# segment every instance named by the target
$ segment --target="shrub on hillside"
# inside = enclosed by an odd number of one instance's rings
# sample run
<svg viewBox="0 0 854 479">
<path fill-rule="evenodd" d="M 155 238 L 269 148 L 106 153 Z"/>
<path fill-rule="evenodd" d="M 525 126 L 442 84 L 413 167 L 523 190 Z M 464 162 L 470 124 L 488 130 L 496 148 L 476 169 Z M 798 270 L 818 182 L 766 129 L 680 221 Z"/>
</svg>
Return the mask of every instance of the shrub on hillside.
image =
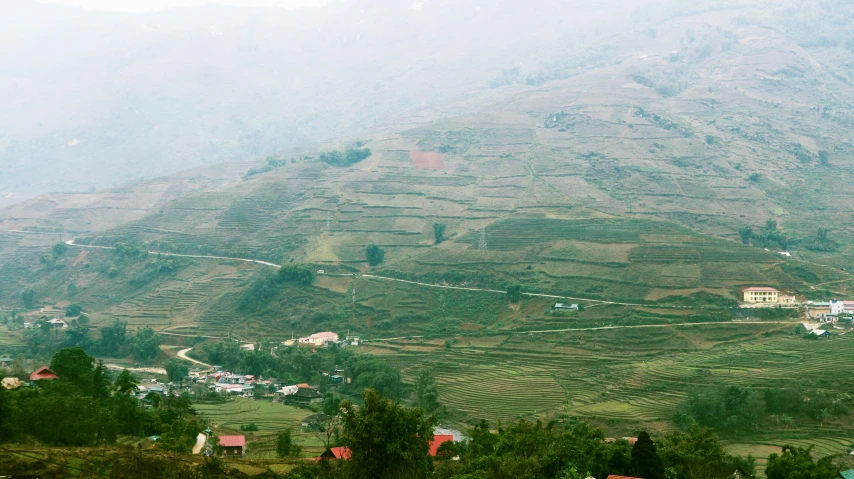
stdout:
<svg viewBox="0 0 854 479">
<path fill-rule="evenodd" d="M 321 154 L 319 159 L 333 166 L 346 167 L 357 163 L 371 156 L 372 152 L 369 148 L 349 148 L 344 151 L 332 151 Z"/>
</svg>

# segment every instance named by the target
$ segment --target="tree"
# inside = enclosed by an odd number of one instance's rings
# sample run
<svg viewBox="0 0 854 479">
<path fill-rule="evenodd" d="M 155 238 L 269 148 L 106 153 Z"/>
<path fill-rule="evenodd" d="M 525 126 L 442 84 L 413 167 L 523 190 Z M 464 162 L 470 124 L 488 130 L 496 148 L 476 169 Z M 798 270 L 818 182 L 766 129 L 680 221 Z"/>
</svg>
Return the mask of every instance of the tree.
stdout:
<svg viewBox="0 0 854 479">
<path fill-rule="evenodd" d="M 159 347 L 162 341 L 162 337 L 156 334 L 153 329 L 149 327 L 138 329 L 136 336 L 131 341 L 133 355 L 136 360 L 144 361 L 148 361 L 159 355 Z"/>
<path fill-rule="evenodd" d="M 166 370 L 169 381 L 175 383 L 183 383 L 184 378 L 189 374 L 189 368 L 183 363 L 171 357 L 164 365 L 164 369 Z"/>
<path fill-rule="evenodd" d="M 745 245 L 749 245 L 751 240 L 753 236 L 753 229 L 749 226 L 744 226 L 739 229 L 738 232 L 742 242 Z"/>
<path fill-rule="evenodd" d="M 772 219 L 767 219 L 764 228 L 767 232 L 776 231 L 778 226 L 778 224 L 776 220 Z"/>
<path fill-rule="evenodd" d="M 749 175 L 749 180 L 754 183 L 758 183 L 761 179 L 762 174 L 754 172 Z"/>
<path fill-rule="evenodd" d="M 439 244 L 443 242 L 445 238 L 444 233 L 447 225 L 440 223 L 433 223 L 433 229 L 435 240 L 435 244 Z"/>
<path fill-rule="evenodd" d="M 296 282 L 303 285 L 311 285 L 314 279 L 314 273 L 310 267 L 294 264 L 288 264 L 282 266 L 279 270 L 277 278 L 282 282 Z"/>
<path fill-rule="evenodd" d="M 518 303 L 522 298 L 522 289 L 521 285 L 514 284 L 507 287 L 507 296 L 509 301 L 513 303 Z"/>
<path fill-rule="evenodd" d="M 66 348 L 57 352 L 50 361 L 50 369 L 58 375 L 61 382 L 73 384 L 83 392 L 91 395 L 98 395 L 106 385 L 105 371 L 103 365 L 99 364 L 99 368 L 95 368 L 95 358 L 88 355 L 81 347 L 77 346 L 72 348 Z"/>
<path fill-rule="evenodd" d="M 370 266 L 374 266 L 382 263 L 385 255 L 385 251 L 380 247 L 374 244 L 370 244 L 366 246 L 365 250 L 367 261 Z"/>
<path fill-rule="evenodd" d="M 368 389 L 363 393 L 363 405 L 357 408 L 351 401 L 344 401 L 342 405 L 343 417 L 343 442 L 351 450 L 351 458 L 349 462 L 350 476 L 356 479 L 423 478 L 428 476 L 432 464 L 429 454 L 429 442 L 432 438 L 435 417 L 425 417 L 422 408 L 407 408 L 389 399 L 382 397 L 377 391 Z"/>
<path fill-rule="evenodd" d="M 117 377 L 114 384 L 114 388 L 118 393 L 124 395 L 131 394 L 137 389 L 138 381 L 134 377 L 127 369 L 123 369 L 121 373 Z"/>
<path fill-rule="evenodd" d="M 829 163 L 829 153 L 825 150 L 822 150 L 818 152 L 819 162 L 822 166 L 827 166 Z"/>
<path fill-rule="evenodd" d="M 123 348 L 127 341 L 127 322 L 116 319 L 111 326 L 100 327 L 100 333 L 102 338 L 100 344 L 100 349 L 103 354 L 109 356 L 120 356 Z"/>
<path fill-rule="evenodd" d="M 7 393 L 5 387 L 0 387 L 0 443 L 6 442 L 12 438 L 11 418 L 13 417 L 12 402 L 9 397 L 9 393 Z"/>
<path fill-rule="evenodd" d="M 655 445 L 646 431 L 640 431 L 637 441 L 632 448 L 631 455 L 631 464 L 634 475 L 647 479 L 664 479 L 664 465 L 656 450 Z"/>
<path fill-rule="evenodd" d="M 22 292 L 21 297 L 22 302 L 27 309 L 34 309 L 36 300 L 35 290 L 29 289 Z"/>
<path fill-rule="evenodd" d="M 436 381 L 431 372 L 427 369 L 421 369 L 416 373 L 415 382 L 417 399 L 420 406 L 428 412 L 432 412 L 437 408 L 439 395 Z"/>
<path fill-rule="evenodd" d="M 768 458 L 766 473 L 767 479 L 833 479 L 837 477 L 839 470 L 832 462 L 833 456 L 829 456 L 814 462 L 811 455 L 812 445 L 808 448 L 795 447 L 787 445 L 782 448 L 782 454 L 772 453 Z"/>
<path fill-rule="evenodd" d="M 741 468 L 745 473 L 752 475 L 754 471 L 748 466 L 752 463 L 752 458 L 740 461 L 736 457 L 729 454 L 714 434 L 711 429 L 693 426 L 688 433 L 677 431 L 669 433 L 662 438 L 658 445 L 658 451 L 663 462 L 677 473 L 679 478 L 692 479 L 724 479 L 732 477 L 737 468 Z"/>
<path fill-rule="evenodd" d="M 82 306 L 78 304 L 71 304 L 66 308 L 65 312 L 65 316 L 68 317 L 75 317 L 79 316 L 82 312 Z"/>
<path fill-rule="evenodd" d="M 286 429 L 279 432 L 276 439 L 276 446 L 277 456 L 281 458 L 299 456 L 301 452 L 302 448 L 293 442 L 292 434 L 290 429 Z"/>
</svg>

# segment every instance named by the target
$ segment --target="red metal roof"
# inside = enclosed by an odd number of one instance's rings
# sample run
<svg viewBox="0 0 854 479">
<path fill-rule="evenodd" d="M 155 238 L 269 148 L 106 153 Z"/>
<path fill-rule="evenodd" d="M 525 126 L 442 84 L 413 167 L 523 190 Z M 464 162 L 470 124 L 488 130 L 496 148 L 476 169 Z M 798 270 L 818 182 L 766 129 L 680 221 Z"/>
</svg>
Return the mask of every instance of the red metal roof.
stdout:
<svg viewBox="0 0 854 479">
<path fill-rule="evenodd" d="M 47 366 L 43 366 L 37 370 L 30 375 L 30 380 L 33 381 L 37 380 L 54 379 L 58 379 L 58 376 L 51 370 Z"/>
<path fill-rule="evenodd" d="M 449 441 L 453 442 L 454 439 L 452 435 L 435 435 L 429 446 L 429 456 L 436 456 L 439 446 L 444 443 Z M 329 452 L 333 455 L 335 459 L 339 459 L 350 460 L 352 454 L 348 447 L 335 447 L 329 448 Z M 323 458 L 319 457 L 317 458 L 313 458 L 313 460 L 319 460 Z"/>
<path fill-rule="evenodd" d="M 245 436 L 241 435 L 235 435 L 231 436 L 219 436 L 218 441 L 218 445 L 225 447 L 245 447 Z"/>
<path fill-rule="evenodd" d="M 449 441 L 452 442 L 454 441 L 453 435 L 434 435 L 433 439 L 429 445 L 429 456 L 436 456 L 439 448 L 442 444 Z"/>
<path fill-rule="evenodd" d="M 342 459 L 347 460 L 351 459 L 351 451 L 346 447 L 334 447 L 329 449 L 336 459 Z"/>
</svg>

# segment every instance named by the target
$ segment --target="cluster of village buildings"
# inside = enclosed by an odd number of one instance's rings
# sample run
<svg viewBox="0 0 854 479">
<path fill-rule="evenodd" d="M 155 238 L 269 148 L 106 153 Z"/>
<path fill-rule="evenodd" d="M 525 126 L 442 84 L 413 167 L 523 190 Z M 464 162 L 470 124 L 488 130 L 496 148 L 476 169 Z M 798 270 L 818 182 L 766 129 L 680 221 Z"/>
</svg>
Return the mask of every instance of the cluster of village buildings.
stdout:
<svg viewBox="0 0 854 479">
<path fill-rule="evenodd" d="M 807 318 L 823 323 L 832 323 L 844 319 L 851 320 L 854 316 L 854 301 L 839 300 L 821 301 L 798 301 L 795 296 L 783 294 L 775 288 L 765 287 L 751 287 L 743 290 L 744 307 L 778 306 L 792 308 L 798 307 L 804 309 L 804 313 Z"/>
</svg>

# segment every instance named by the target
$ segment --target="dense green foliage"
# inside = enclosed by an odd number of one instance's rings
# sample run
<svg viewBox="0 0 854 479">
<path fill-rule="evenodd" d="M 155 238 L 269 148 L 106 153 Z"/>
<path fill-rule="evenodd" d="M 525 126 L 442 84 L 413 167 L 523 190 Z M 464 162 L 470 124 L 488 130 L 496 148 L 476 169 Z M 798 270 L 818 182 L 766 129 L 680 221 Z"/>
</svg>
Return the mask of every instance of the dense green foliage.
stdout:
<svg viewBox="0 0 854 479">
<path fill-rule="evenodd" d="M 292 457 L 292 456 L 297 457 L 301 454 L 301 447 L 294 443 L 291 431 L 292 430 L 286 429 L 279 432 L 276 436 L 276 453 L 279 458 Z"/>
<path fill-rule="evenodd" d="M 320 160 L 333 166 L 346 167 L 357 163 L 371 156 L 371 150 L 368 148 L 349 148 L 342 152 L 337 150 L 324 153 L 320 155 Z"/>
<path fill-rule="evenodd" d="M 173 383 L 183 383 L 184 379 L 189 373 L 189 367 L 184 363 L 174 358 L 170 358 L 164 365 L 164 369 L 166 370 L 169 381 Z"/>
<path fill-rule="evenodd" d="M 69 328 L 62 330 L 54 329 L 50 323 L 41 320 L 35 323 L 34 327 L 25 331 L 23 336 L 26 342 L 28 351 L 34 355 L 47 355 L 60 348 L 79 347 L 93 354 L 112 357 L 123 357 L 131 355 L 137 360 L 147 362 L 153 360 L 160 352 L 159 346 L 162 342 L 162 336 L 154 332 L 153 328 L 147 327 L 138 329 L 135 335 L 129 336 L 127 332 L 127 321 L 115 320 L 111 325 L 98 328 L 101 338 L 92 337 L 88 317 L 82 314 L 76 319 L 70 321 Z"/>
<path fill-rule="evenodd" d="M 335 347 L 321 348 L 314 352 L 305 347 L 279 347 L 272 353 L 273 348 L 272 344 L 262 344 L 253 351 L 242 350 L 237 341 L 222 341 L 214 343 L 207 343 L 202 348 L 209 362 L 239 373 L 267 377 L 274 377 L 285 383 L 309 382 L 313 384 L 326 385 L 328 377 L 321 375 L 319 370 L 332 370 L 336 365 L 344 369 L 344 375 L 349 379 L 341 387 L 342 392 L 359 393 L 368 388 L 376 390 L 385 396 L 395 399 L 401 398 L 405 392 L 401 374 L 386 361 L 371 355 L 358 354 L 349 349 L 340 349 Z"/>
<path fill-rule="evenodd" d="M 646 431 L 641 431 L 638 436 L 637 441 L 632 447 L 631 456 L 631 467 L 633 474 L 646 479 L 664 479 L 665 475 L 665 471 L 664 464 L 657 451 L 655 445 L 649 435 Z"/>
<path fill-rule="evenodd" d="M 807 448 L 795 447 L 787 445 L 783 447 L 782 454 L 772 453 L 769 457 L 765 472 L 767 479 L 834 479 L 838 477 L 839 470 L 832 462 L 833 457 L 827 457 L 814 462 L 811 453 L 812 447 Z"/>
<path fill-rule="evenodd" d="M 364 392 L 362 405 L 358 407 L 348 400 L 341 404 L 343 429 L 342 434 L 343 441 L 351 450 L 351 458 L 348 465 L 349 477 L 359 479 L 426 478 L 431 470 L 432 462 L 428 454 L 435 418 L 425 418 L 423 410 L 406 408 L 382 396 L 376 391 L 369 389 Z"/>
<path fill-rule="evenodd" d="M 757 430 L 762 422 L 769 419 L 788 426 L 795 420 L 808 420 L 824 422 L 827 418 L 849 414 L 854 400 L 848 393 L 828 394 L 820 390 L 808 390 L 795 383 L 785 388 L 780 387 L 758 390 L 749 387 L 733 386 L 708 387 L 698 388 L 692 391 L 683 407 L 676 415 L 676 423 L 685 426 L 694 423 L 721 431 L 732 433 L 744 433 Z"/>
<path fill-rule="evenodd" d="M 432 373 L 427 369 L 421 369 L 416 373 L 415 380 L 415 385 L 416 397 L 419 405 L 427 412 L 433 412 L 438 406 L 438 401 L 439 395 L 437 383 Z"/>
<path fill-rule="evenodd" d="M 188 398 L 171 396 L 160 397 L 156 408 L 142 408 L 137 398 L 133 396 L 135 381 L 127 371 L 121 372 L 115 382 L 110 381 L 104 366 L 89 356 L 80 348 L 66 348 L 56 353 L 50 363 L 50 367 L 59 376 L 59 380 L 43 380 L 35 387 L 25 387 L 3 392 L 0 401 L 4 419 L 3 440 L 25 440 L 31 438 L 47 444 L 67 446 L 87 446 L 113 443 L 119 435 L 161 435 L 163 439 L 159 447 L 186 453 L 192 445 L 196 434 L 204 428 L 192 409 Z"/>
<path fill-rule="evenodd" d="M 518 303 L 522 298 L 522 289 L 521 285 L 514 284 L 507 287 L 506 291 L 508 300 L 513 303 Z"/>
<path fill-rule="evenodd" d="M 284 285 L 289 283 L 304 286 L 310 286 L 314 280 L 314 273 L 310 266 L 290 263 L 282 266 L 276 274 L 260 273 L 255 277 L 249 287 L 244 290 L 238 301 L 238 310 L 245 312 L 258 312 L 263 310 L 278 298 Z"/>
<path fill-rule="evenodd" d="M 365 253 L 368 264 L 371 266 L 380 265 L 383 261 L 385 256 L 385 252 L 382 248 L 374 244 L 370 244 L 365 247 Z"/>
</svg>

